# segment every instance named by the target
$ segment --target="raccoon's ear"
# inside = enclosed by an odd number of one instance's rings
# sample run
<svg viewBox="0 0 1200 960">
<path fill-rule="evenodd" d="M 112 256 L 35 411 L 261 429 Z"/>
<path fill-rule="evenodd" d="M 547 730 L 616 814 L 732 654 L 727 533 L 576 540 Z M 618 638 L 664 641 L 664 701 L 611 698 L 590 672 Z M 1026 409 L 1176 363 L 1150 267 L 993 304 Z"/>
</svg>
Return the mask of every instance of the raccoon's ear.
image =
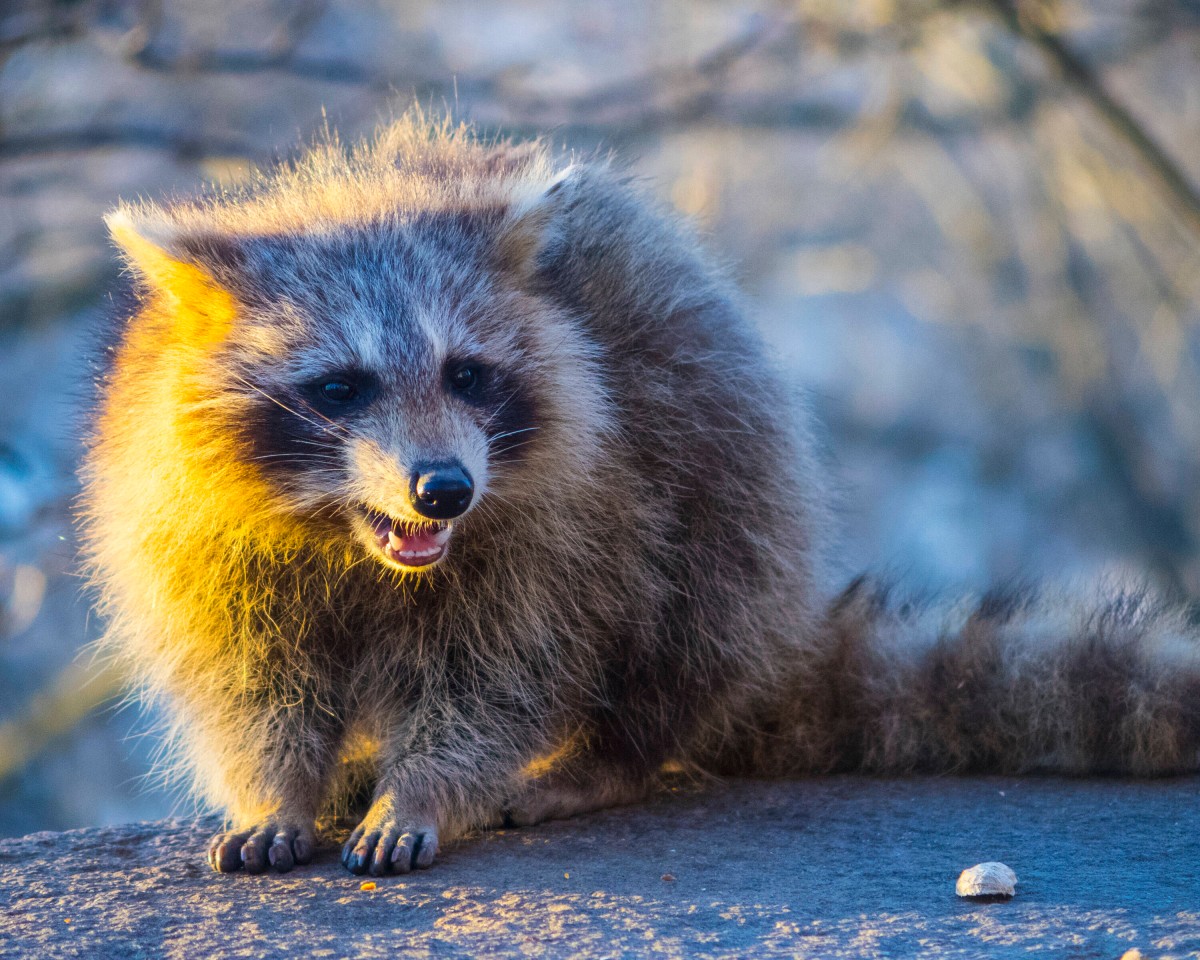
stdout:
<svg viewBox="0 0 1200 960">
<path fill-rule="evenodd" d="M 170 292 L 173 284 L 184 278 L 195 279 L 197 273 L 205 274 L 215 284 L 214 272 L 222 272 L 222 267 L 237 267 L 244 258 L 242 251 L 226 238 L 187 231 L 164 217 L 149 217 L 136 219 L 123 207 L 104 217 L 112 239 L 120 249 L 126 262 L 149 286 Z"/>
<path fill-rule="evenodd" d="M 242 252 L 223 238 L 186 232 L 165 218 L 149 218 L 136 220 L 123 208 L 104 218 L 112 239 L 119 247 L 126 262 L 148 288 L 169 298 L 184 309 L 179 312 L 179 323 L 190 327 L 185 333 L 210 337 L 221 335 L 234 315 L 235 303 L 232 293 L 216 276 L 242 260 Z"/>
<path fill-rule="evenodd" d="M 520 279 L 526 279 L 536 272 L 538 256 L 554 235 L 555 221 L 559 213 L 566 205 L 582 177 L 582 167 L 573 163 L 561 171 L 551 180 L 516 198 L 510 208 L 497 248 L 501 267 L 516 275 Z"/>
</svg>

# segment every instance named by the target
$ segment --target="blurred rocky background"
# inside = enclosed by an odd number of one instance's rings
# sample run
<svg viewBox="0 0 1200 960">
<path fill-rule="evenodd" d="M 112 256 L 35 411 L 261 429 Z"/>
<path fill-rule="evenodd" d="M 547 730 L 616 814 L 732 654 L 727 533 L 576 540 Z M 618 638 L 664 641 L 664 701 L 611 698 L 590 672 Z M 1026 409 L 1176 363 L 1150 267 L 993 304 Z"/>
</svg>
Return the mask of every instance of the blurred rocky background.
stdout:
<svg viewBox="0 0 1200 960">
<path fill-rule="evenodd" d="M 88 342 L 119 279 L 100 216 L 120 198 L 189 193 L 205 182 L 230 183 L 331 126 L 352 140 L 413 99 L 518 137 L 542 132 L 569 148 L 615 150 L 703 229 L 737 275 L 789 381 L 807 390 L 838 485 L 843 532 L 835 561 L 840 577 L 868 566 L 892 571 L 916 589 L 968 589 L 996 579 L 1142 574 L 1180 594 L 1200 595 L 1200 356 L 1196 301 L 1200 278 L 1200 4 L 1192 0 L 780 0 L 491 0 L 2 0 L 0 17 L 0 835 L 163 815 L 173 802 L 146 774 L 155 744 L 148 722 L 115 701 L 121 680 L 91 663 L 85 645 L 98 634 L 76 575 L 70 513 L 89 382 Z"/>
</svg>

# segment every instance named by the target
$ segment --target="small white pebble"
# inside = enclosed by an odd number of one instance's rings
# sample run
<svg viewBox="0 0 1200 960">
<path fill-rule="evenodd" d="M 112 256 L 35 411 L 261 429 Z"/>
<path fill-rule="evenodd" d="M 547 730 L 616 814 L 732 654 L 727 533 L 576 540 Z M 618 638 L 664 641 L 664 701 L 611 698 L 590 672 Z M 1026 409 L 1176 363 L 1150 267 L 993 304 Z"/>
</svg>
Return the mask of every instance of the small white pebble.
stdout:
<svg viewBox="0 0 1200 960">
<path fill-rule="evenodd" d="M 1005 896 L 1012 897 L 1015 893 L 1017 877 L 1013 870 L 1003 863 L 995 862 L 985 862 L 976 865 L 962 872 L 956 883 L 956 894 L 961 897 Z"/>
</svg>

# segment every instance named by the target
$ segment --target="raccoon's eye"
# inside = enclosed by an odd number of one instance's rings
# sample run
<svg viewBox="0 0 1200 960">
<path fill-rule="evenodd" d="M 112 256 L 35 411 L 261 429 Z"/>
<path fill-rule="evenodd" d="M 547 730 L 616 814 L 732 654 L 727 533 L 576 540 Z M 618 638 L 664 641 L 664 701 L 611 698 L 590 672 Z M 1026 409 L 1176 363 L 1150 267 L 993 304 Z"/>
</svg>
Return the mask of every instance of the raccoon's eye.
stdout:
<svg viewBox="0 0 1200 960">
<path fill-rule="evenodd" d="M 334 404 L 344 404 L 354 399 L 358 393 L 354 385 L 340 380 L 330 380 L 320 385 L 320 393 L 323 399 Z"/>
<path fill-rule="evenodd" d="M 481 370 L 478 366 L 470 364 L 463 364 L 451 370 L 448 375 L 448 382 L 452 389 L 462 394 L 470 395 L 476 390 L 482 378 Z"/>
<path fill-rule="evenodd" d="M 329 371 L 322 376 L 309 382 L 303 388 L 309 399 L 330 416 L 349 414 L 368 405 L 378 392 L 379 382 L 370 372 L 355 370 Z"/>
</svg>

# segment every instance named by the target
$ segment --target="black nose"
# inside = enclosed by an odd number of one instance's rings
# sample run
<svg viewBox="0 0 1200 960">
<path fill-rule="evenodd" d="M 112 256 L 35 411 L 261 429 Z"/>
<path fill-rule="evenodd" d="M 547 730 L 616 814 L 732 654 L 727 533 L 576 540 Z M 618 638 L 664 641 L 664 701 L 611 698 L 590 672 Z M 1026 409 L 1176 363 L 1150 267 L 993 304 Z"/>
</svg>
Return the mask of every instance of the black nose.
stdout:
<svg viewBox="0 0 1200 960">
<path fill-rule="evenodd" d="M 435 520 L 448 520 L 462 515 L 470 505 L 473 494 L 473 483 L 468 473 L 458 464 L 438 464 L 419 467 L 414 471 L 411 492 L 411 501 L 414 509 L 423 516 Z"/>
</svg>

